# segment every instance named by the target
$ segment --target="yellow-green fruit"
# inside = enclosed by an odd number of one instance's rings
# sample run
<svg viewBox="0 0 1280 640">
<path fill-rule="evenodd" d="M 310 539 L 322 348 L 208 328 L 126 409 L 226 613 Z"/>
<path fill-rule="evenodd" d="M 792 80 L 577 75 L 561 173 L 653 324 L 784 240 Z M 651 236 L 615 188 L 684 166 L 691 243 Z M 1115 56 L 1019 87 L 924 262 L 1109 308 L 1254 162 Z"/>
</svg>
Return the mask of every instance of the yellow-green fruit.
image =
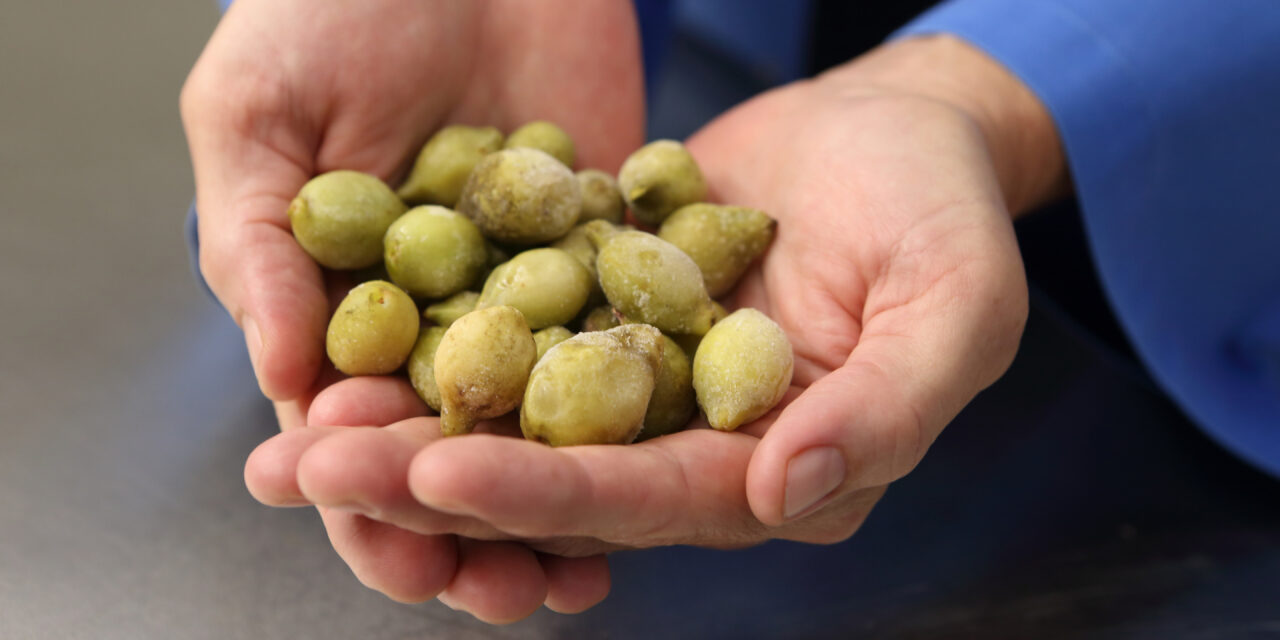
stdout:
<svg viewBox="0 0 1280 640">
<path fill-rule="evenodd" d="M 617 224 L 622 223 L 625 211 L 625 204 L 617 182 L 610 174 L 594 169 L 586 169 L 576 174 L 582 196 L 582 210 L 580 221 L 602 219 Z"/>
<path fill-rule="evenodd" d="M 733 430 L 764 415 L 781 400 L 789 386 L 794 368 L 792 348 L 783 330 L 769 318 L 757 310 L 743 307 L 715 325 L 704 337 L 696 352 L 693 364 L 693 383 L 698 403 L 706 414 L 710 425 L 718 430 Z"/>
<path fill-rule="evenodd" d="M 597 268 L 601 285 L 610 304 L 629 321 L 650 324 L 668 333 L 705 334 L 711 327 L 714 311 L 697 265 L 675 246 L 653 235 L 637 231 L 626 231 L 613 236 L 600 250 L 597 259 Z"/>
<path fill-rule="evenodd" d="M 678 247 L 698 265 L 702 273 L 710 297 L 719 297 L 729 292 L 755 259 L 765 251 L 773 237 L 776 224 L 772 218 L 758 210 L 737 206 L 696 203 L 680 208 L 663 222 L 658 232 L 658 236 Z"/>
<path fill-rule="evenodd" d="M 460 317 L 474 310 L 479 298 L 479 293 L 472 291 L 462 291 L 440 302 L 427 306 L 423 313 L 424 318 L 441 327 L 448 327 Z"/>
<path fill-rule="evenodd" d="M 682 348 L 688 358 L 692 360 L 701 341 L 704 336 L 693 334 L 671 334 L 671 338 Z M 719 303 L 713 300 L 712 304 L 714 312 L 713 315 L 713 325 L 727 317 L 728 313 L 724 307 Z"/>
<path fill-rule="evenodd" d="M 494 269 L 486 281 L 477 303 L 477 310 L 505 304 L 514 307 L 522 313 L 530 328 L 535 330 L 555 325 L 564 325 L 574 318 L 585 304 L 593 286 L 590 274 L 576 259 L 563 250 L 551 248 L 540 248 L 523 252 Z"/>
<path fill-rule="evenodd" d="M 641 429 L 662 360 L 663 342 L 661 333 L 654 327 L 646 325 L 625 325 L 608 331 L 579 334 L 551 349 L 530 374 L 521 409 L 521 429 L 526 438 L 557 446 L 589 444 L 625 444 L 633 441 Z"/>
<path fill-rule="evenodd" d="M 647 225 L 659 225 L 669 215 L 680 207 L 705 200 L 708 191 L 703 174 L 692 156 L 681 143 L 671 140 L 658 140 L 645 145 L 631 154 L 620 169 L 618 180 L 622 194 L 637 220 Z"/>
<path fill-rule="evenodd" d="M 581 328 L 582 332 L 605 331 L 621 325 L 622 323 L 611 307 L 605 305 L 593 308 L 582 322 Z"/>
<path fill-rule="evenodd" d="M 434 371 L 435 355 L 446 331 L 444 326 L 422 327 L 406 364 L 411 384 L 421 399 L 438 413 L 442 407 L 441 398 Z"/>
<path fill-rule="evenodd" d="M 575 160 L 575 147 L 571 138 L 564 130 L 552 123 L 545 121 L 535 121 L 524 125 L 511 133 L 506 140 L 505 148 L 529 148 L 541 150 L 571 168 Z"/>
<path fill-rule="evenodd" d="M 326 338 L 326 354 L 339 371 L 351 376 L 388 374 L 394 372 L 405 362 L 415 343 L 420 325 L 416 306 L 410 296 L 392 284 L 384 281 L 370 281 L 353 288 L 340 303 L 329 323 Z"/>
<path fill-rule="evenodd" d="M 518 245 L 530 245 L 548 242 L 563 236 L 577 221 L 581 208 L 581 196 L 576 178 L 568 168 L 546 153 L 535 149 L 519 148 L 499 151 L 486 156 L 476 166 L 463 189 L 457 209 L 476 223 L 486 237 L 496 241 Z"/>
<path fill-rule="evenodd" d="M 588 225 L 584 223 L 576 225 L 565 235 L 554 242 L 549 246 L 565 251 L 575 258 L 587 269 L 594 280 L 596 276 L 595 262 L 597 251 L 595 246 L 587 235 Z"/>
<path fill-rule="evenodd" d="M 541 330 L 534 333 L 533 336 L 537 350 L 537 357 L 540 361 L 549 349 L 567 340 L 576 334 L 562 326 L 553 326 Z"/>
<path fill-rule="evenodd" d="M 487 252 L 484 240 L 478 228 L 466 217 L 442 206 L 428 205 L 411 209 L 392 224 L 386 233 L 384 261 L 392 281 L 412 295 L 422 298 L 442 298 L 463 290 L 476 282 L 486 264 Z"/>
<path fill-rule="evenodd" d="M 644 426 L 637 439 L 641 441 L 676 432 L 686 427 L 698 409 L 692 384 L 692 370 L 690 360 L 681 348 L 667 336 L 663 336 L 664 343 L 662 365 L 659 371 L 644 419 Z"/>
<path fill-rule="evenodd" d="M 620 232 L 634 230 L 634 227 L 627 225 L 616 225 L 604 220 L 590 220 L 578 226 L 582 232 L 590 241 L 597 251 L 601 248 L 610 240 Z"/>
<path fill-rule="evenodd" d="M 373 176 L 353 171 L 340 170 L 319 175 L 307 182 L 290 204 L 287 211 L 295 238 L 307 253 L 321 265 L 333 269 L 359 269 L 376 265 L 383 257 L 383 238 L 388 228 L 407 208 L 385 183 Z"/>
<path fill-rule="evenodd" d="M 465 183 L 476 164 L 485 156 L 500 149 L 503 143 L 503 136 L 496 128 L 453 125 L 444 128 L 435 133 L 422 148 L 408 177 L 397 193 L 407 202 L 418 204 L 435 204 L 454 208 Z"/>
<path fill-rule="evenodd" d="M 437 349 L 434 364 L 434 372 L 441 399 L 441 431 L 446 436 L 469 433 L 478 421 L 503 415 L 519 405 L 537 354 L 532 333 L 519 311 L 510 306 L 496 306 L 471 312 L 458 319 L 446 331 Z"/>
</svg>

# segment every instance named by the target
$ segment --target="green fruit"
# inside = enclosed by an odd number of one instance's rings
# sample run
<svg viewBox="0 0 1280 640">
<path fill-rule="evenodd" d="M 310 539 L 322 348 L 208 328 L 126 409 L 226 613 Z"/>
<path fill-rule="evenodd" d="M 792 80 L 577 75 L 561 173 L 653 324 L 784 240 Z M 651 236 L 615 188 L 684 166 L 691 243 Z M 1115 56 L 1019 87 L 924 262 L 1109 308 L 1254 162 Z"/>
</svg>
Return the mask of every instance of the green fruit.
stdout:
<svg viewBox="0 0 1280 640">
<path fill-rule="evenodd" d="M 376 265 L 382 258 L 383 250 L 382 241 L 388 227 L 408 209 L 382 181 L 371 175 L 346 170 L 329 172 L 315 177 L 305 184 L 290 204 L 287 211 L 295 238 L 307 253 L 321 265 L 333 269 L 359 269 Z"/>
<path fill-rule="evenodd" d="M 605 331 L 621 325 L 622 323 L 611 307 L 606 305 L 593 308 L 583 321 L 581 327 L 582 332 L 601 331 Z"/>
<path fill-rule="evenodd" d="M 704 336 L 693 334 L 671 334 L 671 338 L 680 346 L 690 360 L 695 356 L 697 349 Z M 721 304 L 713 300 L 712 302 L 713 312 L 713 325 L 727 317 L 728 313 Z"/>
<path fill-rule="evenodd" d="M 545 121 L 535 121 L 524 125 L 511 133 L 506 140 L 505 148 L 509 149 L 518 148 L 530 148 L 543 151 L 556 159 L 567 167 L 572 168 L 575 160 L 575 146 L 571 138 L 564 130 L 552 123 Z"/>
<path fill-rule="evenodd" d="M 421 328 L 416 342 L 408 358 L 407 367 L 411 385 L 422 400 L 438 413 L 441 409 L 442 401 L 435 375 L 435 355 L 446 331 L 445 327 L 434 326 Z"/>
<path fill-rule="evenodd" d="M 579 334 L 551 349 L 530 374 L 521 409 L 521 429 L 526 438 L 555 446 L 590 444 L 625 444 L 633 441 L 641 429 L 662 359 L 663 342 L 661 332 L 648 325 L 627 325 L 607 331 Z"/>
<path fill-rule="evenodd" d="M 505 304 L 520 310 L 529 326 L 535 330 L 554 325 L 564 325 L 574 318 L 585 304 L 592 288 L 591 275 L 578 261 L 563 250 L 551 248 L 540 248 L 523 252 L 494 269 L 485 283 L 477 304 L 477 310 Z"/>
<path fill-rule="evenodd" d="M 553 326 L 541 330 L 534 333 L 533 336 L 537 350 L 537 357 L 540 361 L 547 351 L 558 344 L 567 340 L 576 334 L 562 326 Z"/>
<path fill-rule="evenodd" d="M 709 295 L 715 298 L 728 293 L 755 259 L 764 253 L 773 237 L 776 222 L 763 212 L 745 207 L 698 203 L 684 206 L 663 221 L 658 236 L 678 247 L 698 265 L 703 275 Z"/>
<path fill-rule="evenodd" d="M 707 193 L 707 187 L 702 173 L 696 162 L 681 143 L 671 140 L 658 140 L 645 145 L 631 154 L 620 169 L 618 180 L 622 194 L 637 220 L 647 225 L 659 225 L 669 215 L 680 207 L 705 200 Z"/>
<path fill-rule="evenodd" d="M 392 224 L 386 233 L 384 261 L 392 281 L 412 295 L 422 298 L 440 298 L 449 296 L 472 285 L 482 273 L 487 260 L 487 252 L 484 240 L 478 228 L 467 218 L 447 208 L 434 205 L 413 208 Z"/>
<path fill-rule="evenodd" d="M 530 245 L 548 242 L 563 236 L 577 221 L 581 208 L 581 196 L 576 178 L 567 167 L 545 153 L 534 149 L 520 148 L 499 151 L 488 155 L 478 163 L 468 180 L 459 199 L 458 210 L 475 222 L 485 236 L 496 241 L 518 245 Z"/>
<path fill-rule="evenodd" d="M 617 182 L 610 174 L 594 169 L 586 169 L 576 174 L 582 196 L 582 210 L 579 221 L 601 219 L 617 224 L 622 224 L 625 211 L 625 203 Z"/>
<path fill-rule="evenodd" d="M 351 290 L 339 305 L 329 323 L 326 338 L 326 350 L 329 358 L 338 370 L 350 376 L 388 374 L 398 369 L 405 361 L 412 349 L 417 338 L 419 322 L 417 309 L 413 301 L 405 292 L 385 281 L 371 281 L 359 285 Z"/>
<path fill-rule="evenodd" d="M 436 351 L 434 363 L 434 372 L 441 399 L 441 429 L 445 437 L 469 433 L 480 420 L 501 416 L 519 405 L 537 354 L 533 337 L 520 311 L 508 306 L 496 306 L 471 312 L 458 319 L 446 331 Z"/>
<path fill-rule="evenodd" d="M 446 126 L 434 134 L 422 148 L 408 177 L 397 193 L 407 202 L 418 204 L 431 204 L 454 207 L 465 183 L 476 164 L 485 156 L 500 149 L 503 143 L 503 136 L 495 127 Z"/>
<path fill-rule="evenodd" d="M 697 265 L 676 247 L 653 235 L 637 231 L 626 231 L 613 236 L 599 251 L 597 266 L 601 285 L 610 304 L 629 321 L 650 324 L 668 333 L 705 334 L 711 327 L 714 311 Z"/>
<path fill-rule="evenodd" d="M 769 318 L 757 310 L 743 307 L 715 325 L 704 337 L 696 352 L 693 364 L 693 384 L 698 402 L 712 427 L 719 430 L 733 430 L 764 415 L 780 401 L 789 387 L 794 368 L 792 348 L 783 330 Z"/>
<path fill-rule="evenodd" d="M 441 327 L 448 327 L 460 317 L 474 310 L 479 298 L 479 293 L 472 291 L 462 291 L 442 301 L 426 307 L 423 313 L 423 317 Z"/>
<path fill-rule="evenodd" d="M 681 348 L 669 337 L 663 336 L 664 343 L 662 364 L 644 418 L 644 425 L 636 441 L 641 441 L 676 432 L 687 426 L 697 410 L 696 398 L 692 384 L 692 372 L 690 360 Z"/>
</svg>

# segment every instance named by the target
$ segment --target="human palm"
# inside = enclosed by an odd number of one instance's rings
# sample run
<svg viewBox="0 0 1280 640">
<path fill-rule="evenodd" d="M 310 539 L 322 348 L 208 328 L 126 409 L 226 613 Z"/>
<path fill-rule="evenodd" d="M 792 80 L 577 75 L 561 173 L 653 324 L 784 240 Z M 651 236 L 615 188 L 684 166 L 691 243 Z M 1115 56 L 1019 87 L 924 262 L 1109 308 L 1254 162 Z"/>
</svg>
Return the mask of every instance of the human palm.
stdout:
<svg viewBox="0 0 1280 640">
<path fill-rule="evenodd" d="M 797 355 L 793 387 L 777 410 L 731 434 L 699 428 L 627 447 L 594 446 L 557 449 L 491 434 L 441 440 L 434 418 L 412 418 L 381 429 L 309 429 L 281 436 L 261 447 L 249 464 L 250 486 L 263 501 L 351 505 L 373 519 L 422 534 L 456 534 L 473 539 L 520 540 L 533 549 L 565 555 L 591 554 L 615 548 L 683 544 L 734 548 L 776 538 L 830 543 L 854 533 L 887 485 L 912 469 L 936 434 L 973 395 L 996 378 L 1012 359 L 1026 313 L 1026 289 L 1009 218 L 982 136 L 966 115 L 951 106 L 922 97 L 829 78 L 767 93 L 719 119 L 689 141 L 717 200 L 761 208 L 779 220 L 777 237 L 762 262 L 744 277 L 728 306 L 753 306 L 772 316 L 786 331 Z M 375 386 L 390 396 L 392 383 L 352 380 L 332 387 L 312 408 L 332 424 L 387 423 L 356 420 Z M 267 466 L 281 473 L 258 475 Z"/>
</svg>

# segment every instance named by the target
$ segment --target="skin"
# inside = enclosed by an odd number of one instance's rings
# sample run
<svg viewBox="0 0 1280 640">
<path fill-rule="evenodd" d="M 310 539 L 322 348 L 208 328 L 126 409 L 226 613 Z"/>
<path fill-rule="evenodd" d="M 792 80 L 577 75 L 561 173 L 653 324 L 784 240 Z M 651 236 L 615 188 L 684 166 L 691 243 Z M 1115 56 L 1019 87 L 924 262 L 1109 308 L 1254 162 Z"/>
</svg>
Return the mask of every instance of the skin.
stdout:
<svg viewBox="0 0 1280 640">
<path fill-rule="evenodd" d="M 417 151 L 432 133 L 445 124 L 491 125 L 506 131 L 538 118 L 562 123 L 578 143 L 578 160 L 614 172 L 630 151 L 643 143 L 643 93 L 634 17 L 629 3 L 525 2 L 518 0 L 446 0 L 425 11 L 420 3 L 397 0 L 316 4 L 297 0 L 238 0 L 224 17 L 182 89 L 181 108 L 195 172 L 200 220 L 201 270 L 216 295 L 243 331 L 260 388 L 275 403 L 282 430 L 301 425 L 387 424 L 426 410 L 402 381 L 388 378 L 350 379 L 326 393 L 341 377 L 324 365 L 324 335 L 329 313 L 349 284 L 317 267 L 292 238 L 285 212 L 290 200 L 311 175 L 340 168 L 366 171 L 396 185 Z M 511 622 L 544 605 L 564 613 L 586 609 L 608 593 L 608 571 L 602 557 L 565 560 L 517 545 L 462 541 L 451 535 L 425 536 L 361 518 L 350 512 L 322 508 L 334 547 L 365 583 L 401 601 L 439 597 L 490 622 Z M 511 588 L 486 591 L 496 559 L 514 556 Z M 347 392 L 362 398 L 396 397 L 398 402 L 351 406 L 341 400 Z M 405 572 L 399 563 L 406 560 L 421 572 Z M 246 478 L 261 478 L 251 467 Z"/>
<path fill-rule="evenodd" d="M 778 537 L 830 544 L 854 533 L 888 483 L 909 471 L 938 432 L 973 395 L 1008 367 L 1026 318 L 1026 289 L 1008 217 L 1062 192 L 1067 184 L 1061 150 L 1046 111 L 1012 76 L 977 51 L 946 37 L 895 43 L 823 77 L 766 94 L 723 116 L 689 142 L 719 201 L 749 202 L 778 217 L 778 239 L 760 267 L 746 275 L 733 302 L 761 308 L 783 326 L 797 351 L 796 380 L 782 407 L 731 435 L 695 429 L 630 447 L 578 447 L 556 450 L 525 441 L 483 434 L 441 441 L 437 421 L 416 414 L 407 383 L 389 378 L 347 380 L 325 389 L 310 402 L 312 427 L 287 431 L 256 450 L 246 466 L 246 481 L 256 497 L 268 504 L 319 504 L 335 547 L 364 582 L 400 600 L 432 596 L 486 620 L 505 623 L 529 614 L 543 601 L 556 610 L 584 610 L 608 592 L 608 577 L 599 552 L 623 546 L 644 547 L 675 543 L 734 548 Z M 218 266 L 218 251 L 255 257 L 237 271 L 211 279 L 236 319 L 261 311 L 259 297 L 295 283 L 286 271 L 248 288 L 245 279 L 292 250 L 216 216 L 209 237 L 224 244 L 205 261 Z M 808 471 L 847 471 L 834 491 L 811 508 L 787 513 L 788 462 L 799 453 L 831 445 L 835 455 Z M 200 199 L 204 212 L 228 209 L 216 196 Z M 300 336 L 293 352 L 268 339 L 277 354 L 307 351 Z M 220 177 L 197 158 L 197 179 Z M 255 344 L 260 380 L 270 358 Z M 332 428 L 325 424 L 368 424 L 388 427 Z M 249 342 L 276 334 L 254 329 Z M 314 377 L 289 396 L 302 398 Z M 588 42 L 562 36 L 557 29 L 555 42 Z M 583 145 L 593 138 L 573 133 Z"/>
</svg>

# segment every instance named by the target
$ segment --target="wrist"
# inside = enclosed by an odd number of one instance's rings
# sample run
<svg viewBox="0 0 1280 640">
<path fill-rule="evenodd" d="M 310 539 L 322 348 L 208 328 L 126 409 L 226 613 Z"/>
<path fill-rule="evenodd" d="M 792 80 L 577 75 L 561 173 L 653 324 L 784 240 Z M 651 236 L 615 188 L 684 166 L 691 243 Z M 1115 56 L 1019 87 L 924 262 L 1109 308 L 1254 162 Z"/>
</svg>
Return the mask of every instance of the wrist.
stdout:
<svg viewBox="0 0 1280 640">
<path fill-rule="evenodd" d="M 911 95 L 944 103 L 962 112 L 981 132 L 1009 211 L 1015 217 L 1067 194 L 1070 188 L 1064 153 L 1055 125 L 1047 109 L 1030 89 L 998 62 L 968 43 L 947 34 L 907 38 L 886 44 L 829 73 L 832 79 L 866 85 L 880 91 Z"/>
</svg>

